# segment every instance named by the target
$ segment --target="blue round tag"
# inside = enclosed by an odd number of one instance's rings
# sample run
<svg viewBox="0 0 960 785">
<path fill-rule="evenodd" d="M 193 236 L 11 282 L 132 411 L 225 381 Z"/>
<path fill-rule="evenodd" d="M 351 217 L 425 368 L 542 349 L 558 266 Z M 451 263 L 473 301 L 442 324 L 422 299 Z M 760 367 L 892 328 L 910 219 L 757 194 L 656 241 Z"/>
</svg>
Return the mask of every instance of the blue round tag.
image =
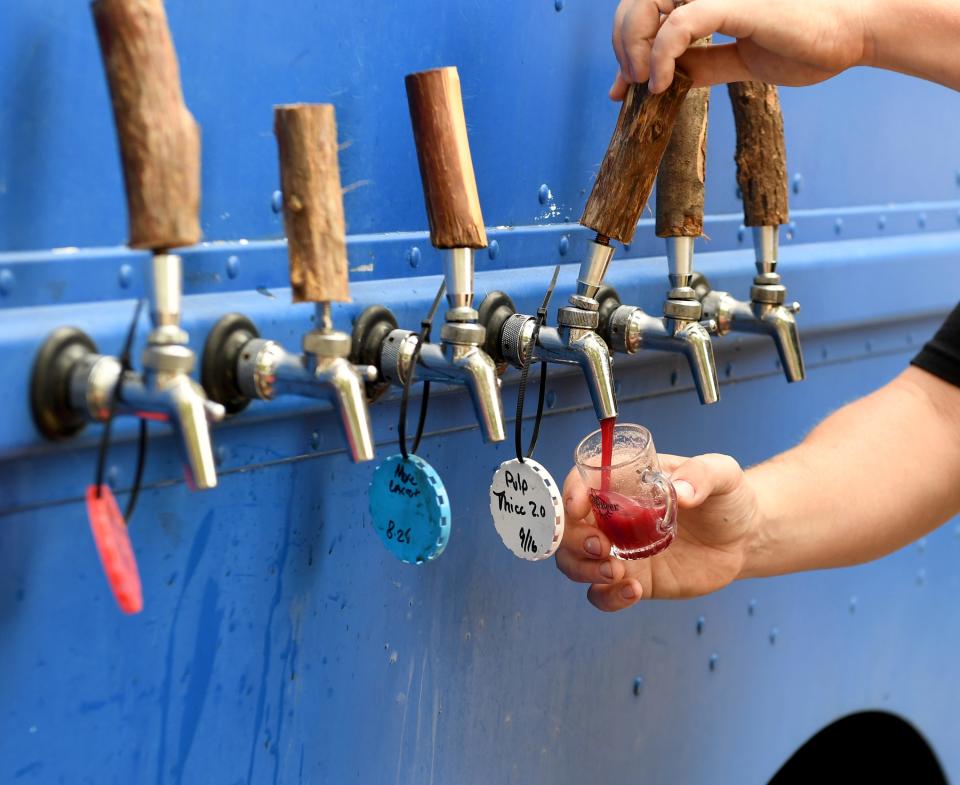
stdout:
<svg viewBox="0 0 960 785">
<path fill-rule="evenodd" d="M 388 458 L 375 470 L 369 486 L 369 506 L 374 528 L 382 541 L 394 556 L 405 563 L 420 564 L 437 558 L 444 550 L 449 539 L 451 517 L 449 499 L 441 479 L 433 467 L 414 454 L 405 460 L 402 455 L 395 455 Z"/>
</svg>

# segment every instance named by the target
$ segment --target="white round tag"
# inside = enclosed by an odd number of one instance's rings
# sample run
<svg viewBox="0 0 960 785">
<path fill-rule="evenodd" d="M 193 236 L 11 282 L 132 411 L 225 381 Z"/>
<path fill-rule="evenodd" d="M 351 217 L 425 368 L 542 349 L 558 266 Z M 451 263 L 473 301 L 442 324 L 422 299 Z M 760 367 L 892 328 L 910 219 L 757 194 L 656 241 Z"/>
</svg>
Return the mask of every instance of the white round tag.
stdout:
<svg viewBox="0 0 960 785">
<path fill-rule="evenodd" d="M 564 513 L 560 489 L 547 470 L 536 461 L 528 458 L 522 463 L 515 458 L 502 463 L 494 476 L 490 489 L 490 509 L 497 530 L 505 544 L 516 556 L 529 560 L 541 560 L 551 557 L 559 546 L 564 530 Z"/>
</svg>

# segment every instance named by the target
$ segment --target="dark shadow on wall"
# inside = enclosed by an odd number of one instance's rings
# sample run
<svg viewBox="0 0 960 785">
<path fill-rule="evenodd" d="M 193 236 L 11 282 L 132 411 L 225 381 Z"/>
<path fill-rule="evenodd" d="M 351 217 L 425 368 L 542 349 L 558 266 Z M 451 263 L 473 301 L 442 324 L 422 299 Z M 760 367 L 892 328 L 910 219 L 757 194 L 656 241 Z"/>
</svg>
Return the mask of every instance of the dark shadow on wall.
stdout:
<svg viewBox="0 0 960 785">
<path fill-rule="evenodd" d="M 770 785 L 833 785 L 905 783 L 912 785 L 947 785 L 947 780 L 933 750 L 916 728 L 898 716 L 883 712 L 864 712 L 845 717 L 824 728 L 799 749 L 770 781 Z"/>
</svg>

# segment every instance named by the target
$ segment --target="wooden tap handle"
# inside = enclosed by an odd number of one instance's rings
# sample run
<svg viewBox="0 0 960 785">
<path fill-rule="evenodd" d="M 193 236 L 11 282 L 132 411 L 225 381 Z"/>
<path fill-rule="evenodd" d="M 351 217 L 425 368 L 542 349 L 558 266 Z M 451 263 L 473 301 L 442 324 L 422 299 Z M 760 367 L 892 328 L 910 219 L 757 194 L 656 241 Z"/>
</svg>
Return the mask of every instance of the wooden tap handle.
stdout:
<svg viewBox="0 0 960 785">
<path fill-rule="evenodd" d="M 737 136 L 736 153 L 737 177 L 744 205 L 744 222 L 746 226 L 778 226 L 789 222 L 787 173 L 783 116 L 776 86 L 758 82 L 740 82 L 727 85 L 733 109 Z"/>
<path fill-rule="evenodd" d="M 482 215 L 468 140 L 458 72 L 456 67 L 445 67 L 407 75 L 405 81 L 433 246 L 440 248 L 485 248 L 488 243 Z"/>
<path fill-rule="evenodd" d="M 345 222 L 338 159 L 337 131 L 334 106 L 329 104 L 295 104 L 274 107 L 274 128 L 278 143 L 285 226 L 288 242 L 289 271 L 294 302 L 349 302 L 349 288 Z"/>
<path fill-rule="evenodd" d="M 185 105 L 181 89 L 179 67 L 162 0 L 95 0 L 92 9 L 111 96 L 124 173 L 128 209 L 129 247 L 159 250 L 194 244 L 201 239 L 199 220 L 200 184 L 200 133 L 198 125 Z"/>
<path fill-rule="evenodd" d="M 710 87 L 691 88 L 681 106 L 657 175 L 656 212 L 656 234 L 660 237 L 699 237 L 703 235 L 704 193 Z M 694 47 L 710 46 L 711 36 L 695 41 Z"/>
<path fill-rule="evenodd" d="M 610 143 L 580 220 L 581 224 L 604 236 L 614 238 L 625 244 L 631 242 L 640 216 L 649 199 L 660 163 L 670 138 L 677 115 L 692 84 L 690 78 L 677 69 L 674 80 L 666 91 L 656 95 L 648 93 L 646 84 L 634 84 L 629 87 Z"/>
</svg>

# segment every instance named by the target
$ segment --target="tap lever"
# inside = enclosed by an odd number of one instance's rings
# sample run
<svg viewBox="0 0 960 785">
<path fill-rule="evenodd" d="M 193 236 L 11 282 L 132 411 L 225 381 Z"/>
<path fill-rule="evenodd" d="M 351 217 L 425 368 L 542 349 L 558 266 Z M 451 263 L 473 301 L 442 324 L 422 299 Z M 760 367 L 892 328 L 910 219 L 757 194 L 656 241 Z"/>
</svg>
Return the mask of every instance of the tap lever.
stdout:
<svg viewBox="0 0 960 785">
<path fill-rule="evenodd" d="M 678 70 L 670 87 L 663 93 L 655 95 L 649 93 L 646 84 L 634 84 L 629 87 L 613 135 L 580 220 L 581 224 L 608 238 L 613 238 L 624 244 L 631 243 L 639 219 L 652 191 L 657 171 L 669 140 L 678 114 L 692 83 L 687 75 Z"/>
<path fill-rule="evenodd" d="M 330 104 L 292 104 L 274 106 L 274 130 L 278 145 L 285 230 L 288 238 L 289 271 L 294 302 L 350 302 L 345 222 L 338 157 L 337 131 L 334 106 Z"/>
<path fill-rule="evenodd" d="M 444 67 L 406 75 L 405 82 L 433 246 L 442 249 L 477 249 L 487 247 L 487 237 L 482 215 L 468 139 L 458 71 L 455 67 Z M 459 294 L 447 280 L 451 295 Z"/>
<path fill-rule="evenodd" d="M 130 247 L 155 250 L 195 244 L 201 237 L 198 213 L 200 196 L 200 129 L 184 102 L 180 81 L 179 67 L 162 0 L 97 0 L 92 5 L 104 66 L 109 84 L 124 173 L 128 210 Z"/>
<path fill-rule="evenodd" d="M 656 203 L 656 235 L 662 238 L 699 238 L 703 235 L 704 197 L 708 117 L 710 87 L 692 88 L 681 104 L 672 133 L 657 174 Z M 692 270 L 671 265 L 671 280 L 675 275 L 679 280 L 670 284 L 675 287 L 686 286 Z M 695 47 L 708 46 L 712 40 L 709 36 L 694 42 Z"/>
<path fill-rule="evenodd" d="M 776 226 L 788 223 L 789 219 L 786 156 L 782 110 L 776 86 L 757 82 L 734 82 L 727 86 L 733 109 L 737 136 L 736 158 L 738 183 L 743 197 L 745 225 L 750 227 L 761 226 Z"/>
</svg>

